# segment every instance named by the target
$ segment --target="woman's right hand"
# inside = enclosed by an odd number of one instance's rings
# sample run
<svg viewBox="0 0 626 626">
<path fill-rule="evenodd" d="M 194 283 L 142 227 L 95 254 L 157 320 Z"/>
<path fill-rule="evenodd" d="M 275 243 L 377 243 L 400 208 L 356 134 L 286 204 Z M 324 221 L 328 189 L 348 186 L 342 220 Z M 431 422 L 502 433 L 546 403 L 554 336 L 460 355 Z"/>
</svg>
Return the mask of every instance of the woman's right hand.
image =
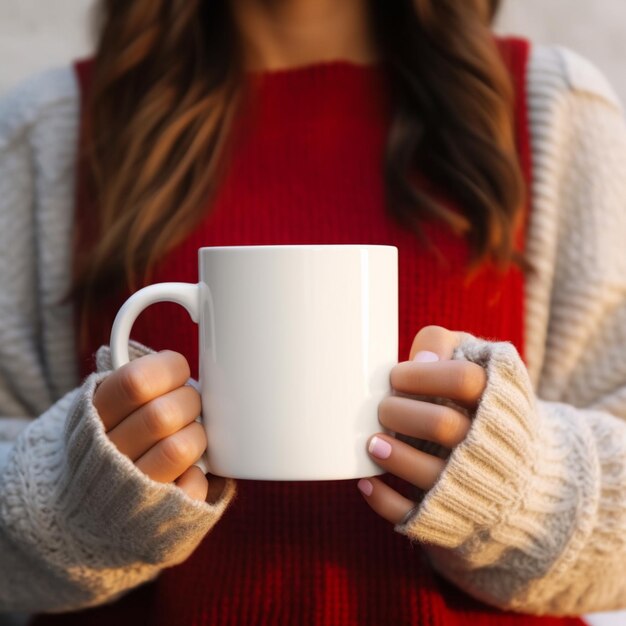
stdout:
<svg viewBox="0 0 626 626">
<path fill-rule="evenodd" d="M 220 477 L 212 477 L 210 486 L 203 472 L 193 464 L 200 458 L 206 448 L 207 441 L 204 429 L 196 420 L 201 411 L 201 395 L 192 387 L 186 384 L 190 376 L 189 366 L 184 356 L 172 351 L 165 351 L 144 356 L 125 365 L 102 381 L 96 390 L 93 402 L 103 422 L 108 437 L 122 453 L 129 457 L 141 471 L 155 481 L 166 483 L 174 482 L 190 497 L 202 501 L 215 499 L 221 492 L 224 482 Z"/>
</svg>

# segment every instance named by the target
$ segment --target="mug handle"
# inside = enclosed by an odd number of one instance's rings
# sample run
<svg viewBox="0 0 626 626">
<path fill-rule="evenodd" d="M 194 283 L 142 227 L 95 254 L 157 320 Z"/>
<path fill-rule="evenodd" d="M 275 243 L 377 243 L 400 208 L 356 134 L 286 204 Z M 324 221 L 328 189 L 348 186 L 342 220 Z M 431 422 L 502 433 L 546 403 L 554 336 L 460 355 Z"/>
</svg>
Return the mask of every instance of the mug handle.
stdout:
<svg viewBox="0 0 626 626">
<path fill-rule="evenodd" d="M 197 325 L 199 318 L 199 302 L 200 288 L 199 284 L 169 282 L 171 283 L 160 283 L 148 286 L 136 292 L 126 301 L 117 314 L 112 327 L 110 342 L 111 355 L 113 368 L 118 369 L 130 361 L 128 346 L 132 326 L 142 311 L 153 304 L 160 302 L 174 302 L 184 307 Z M 204 455 L 194 464 L 206 474 L 210 471 Z M 198 416 L 197 421 L 201 421 L 202 417 Z"/>
</svg>

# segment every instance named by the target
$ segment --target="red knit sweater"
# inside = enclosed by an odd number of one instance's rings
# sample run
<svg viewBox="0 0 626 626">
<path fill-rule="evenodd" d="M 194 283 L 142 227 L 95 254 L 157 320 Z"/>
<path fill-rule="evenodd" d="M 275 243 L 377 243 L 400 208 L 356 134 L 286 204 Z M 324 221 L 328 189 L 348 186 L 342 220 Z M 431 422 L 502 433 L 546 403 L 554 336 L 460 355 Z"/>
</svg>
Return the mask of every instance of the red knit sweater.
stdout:
<svg viewBox="0 0 626 626">
<path fill-rule="evenodd" d="M 163 260 L 156 272 L 155 281 L 197 281 L 197 247 L 216 245 L 341 243 L 392 244 L 399 248 L 399 360 L 406 360 L 413 336 L 422 326 L 433 323 L 494 339 L 512 341 L 523 354 L 523 277 L 516 268 L 501 276 L 487 266 L 470 282 L 466 275 L 467 245 L 438 223 L 426 224 L 427 235 L 442 253 L 443 261 L 418 243 L 414 235 L 398 225 L 385 209 L 382 163 L 391 110 L 382 70 L 334 61 L 294 70 L 272 72 L 257 77 L 258 97 L 238 122 L 239 138 L 229 171 L 211 210 L 199 228 Z M 468 597 L 434 573 L 420 550 L 369 509 L 356 489 L 356 481 L 284 482 L 238 480 L 239 495 L 193 555 L 182 565 L 164 571 L 156 581 L 140 587 L 114 604 L 71 615 L 41 618 L 39 624 L 190 626 L 230 624 L 345 626 L 358 624 L 437 625 L 579 624 L 578 620 L 530 617 L 500 612 Z M 157 349 L 172 348 L 187 354 L 193 368 L 197 362 L 197 331 L 183 310 L 173 305 L 159 305 L 145 312 L 134 327 L 133 338 Z M 530 180 L 530 158 L 525 102 L 525 71 L 528 47 L 524 41 L 501 41 L 501 48 L 514 77 L 518 92 L 516 126 L 520 157 L 526 176 Z M 126 294 L 121 294 L 98 318 L 101 330 L 94 330 L 87 353 L 106 341 L 114 311 Z M 88 64 L 78 67 L 84 88 L 88 81 Z M 385 481 L 406 492 L 400 480 L 388 475 Z M 93 364 L 83 359 L 84 374 Z"/>
</svg>

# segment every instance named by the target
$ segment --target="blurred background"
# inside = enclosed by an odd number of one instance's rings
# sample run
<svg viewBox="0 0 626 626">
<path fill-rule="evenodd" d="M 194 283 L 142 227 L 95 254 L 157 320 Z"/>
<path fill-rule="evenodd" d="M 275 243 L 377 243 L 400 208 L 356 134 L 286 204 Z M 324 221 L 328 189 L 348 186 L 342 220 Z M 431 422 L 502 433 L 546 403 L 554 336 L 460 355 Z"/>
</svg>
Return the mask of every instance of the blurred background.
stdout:
<svg viewBox="0 0 626 626">
<path fill-rule="evenodd" d="M 570 47 L 589 58 L 606 73 L 622 100 L 626 103 L 626 72 L 623 68 L 623 41 L 626 35 L 626 2 L 619 0 L 504 0 L 498 26 L 500 32 L 523 34 L 538 42 L 559 43 Z M 0 0 L 0 93 L 24 76 L 43 67 L 65 62 L 80 55 L 88 54 L 90 47 L 88 16 L 94 0 L 56 0 L 52 2 L 37 0 Z"/>
<path fill-rule="evenodd" d="M 591 60 L 606 74 L 623 102 L 626 102 L 626 71 L 624 67 L 623 41 L 626 37 L 626 2 L 621 0 L 530 0 L 505 0 L 497 28 L 501 33 L 520 34 L 542 43 L 557 43 L 570 47 Z M 91 46 L 89 18 L 93 0 L 55 0 L 49 3 L 38 0 L 0 0 L 0 94 L 26 76 L 43 68 L 64 63 L 89 53 Z M 626 611 L 618 613 L 593 615 L 586 618 L 594 626 L 624 626 L 626 622 Z M 0 626 L 13 623 L 9 618 L 0 616 Z"/>
</svg>

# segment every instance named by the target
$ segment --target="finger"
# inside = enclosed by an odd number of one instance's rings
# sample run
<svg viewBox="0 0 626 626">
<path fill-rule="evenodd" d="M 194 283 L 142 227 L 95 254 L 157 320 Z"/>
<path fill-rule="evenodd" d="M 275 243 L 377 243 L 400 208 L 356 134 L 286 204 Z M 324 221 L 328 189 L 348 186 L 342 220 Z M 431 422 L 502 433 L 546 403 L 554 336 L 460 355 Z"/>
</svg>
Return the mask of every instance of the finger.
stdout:
<svg viewBox="0 0 626 626">
<path fill-rule="evenodd" d="M 422 490 L 428 490 L 434 485 L 445 466 L 446 461 L 416 449 L 408 444 L 386 435 L 379 434 L 372 437 L 368 444 L 368 451 L 373 460 L 387 471 L 403 479 Z"/>
<path fill-rule="evenodd" d="M 160 441 L 137 460 L 135 464 L 143 472 L 157 482 L 171 482 L 177 479 L 194 463 L 198 460 L 206 448 L 207 441 L 204 429 L 198 422 L 193 422 L 174 434 Z"/>
<path fill-rule="evenodd" d="M 184 356 L 171 350 L 141 357 L 123 366 L 102 381 L 95 392 L 93 402 L 104 424 L 106 431 L 110 430 L 136 409 L 153 399 L 184 385 L 190 377 L 189 366 Z"/>
<path fill-rule="evenodd" d="M 380 480 L 373 477 L 372 478 L 362 479 L 358 482 L 358 487 L 365 499 L 372 509 L 382 517 L 394 525 L 402 522 L 410 510 L 414 508 L 415 503 L 403 496 Z"/>
<path fill-rule="evenodd" d="M 201 401 L 199 393 L 190 386 L 183 386 L 152 400 L 132 413 L 115 427 L 107 433 L 110 440 L 117 446 L 118 450 L 134 461 L 140 457 L 159 441 L 175 433 L 188 424 L 195 420 L 201 411 Z"/>
<path fill-rule="evenodd" d="M 472 362 L 460 360 L 449 360 L 429 363 L 422 363 L 414 361 L 408 361 L 400 363 L 393 367 L 390 374 L 390 381 L 393 388 L 400 392 L 415 395 L 434 396 L 452 399 L 469 408 L 476 407 L 484 391 L 487 379 L 485 370 L 480 366 Z"/>
<path fill-rule="evenodd" d="M 459 343 L 459 335 L 455 331 L 451 331 L 440 326 L 431 325 L 422 328 L 415 336 L 410 350 L 409 360 L 413 360 L 419 354 L 418 360 L 428 361 L 443 360 L 448 360 L 452 358 L 455 349 Z"/>
<path fill-rule="evenodd" d="M 201 501 L 206 501 L 209 488 L 209 482 L 201 469 L 194 465 L 189 468 L 175 481 L 176 485 L 182 489 L 190 498 Z"/>
<path fill-rule="evenodd" d="M 470 419 L 459 411 L 449 407 L 398 396 L 388 396 L 381 401 L 378 407 L 378 418 L 380 423 L 391 431 L 437 443 L 447 448 L 452 448 L 464 440 L 471 425 Z"/>
</svg>

